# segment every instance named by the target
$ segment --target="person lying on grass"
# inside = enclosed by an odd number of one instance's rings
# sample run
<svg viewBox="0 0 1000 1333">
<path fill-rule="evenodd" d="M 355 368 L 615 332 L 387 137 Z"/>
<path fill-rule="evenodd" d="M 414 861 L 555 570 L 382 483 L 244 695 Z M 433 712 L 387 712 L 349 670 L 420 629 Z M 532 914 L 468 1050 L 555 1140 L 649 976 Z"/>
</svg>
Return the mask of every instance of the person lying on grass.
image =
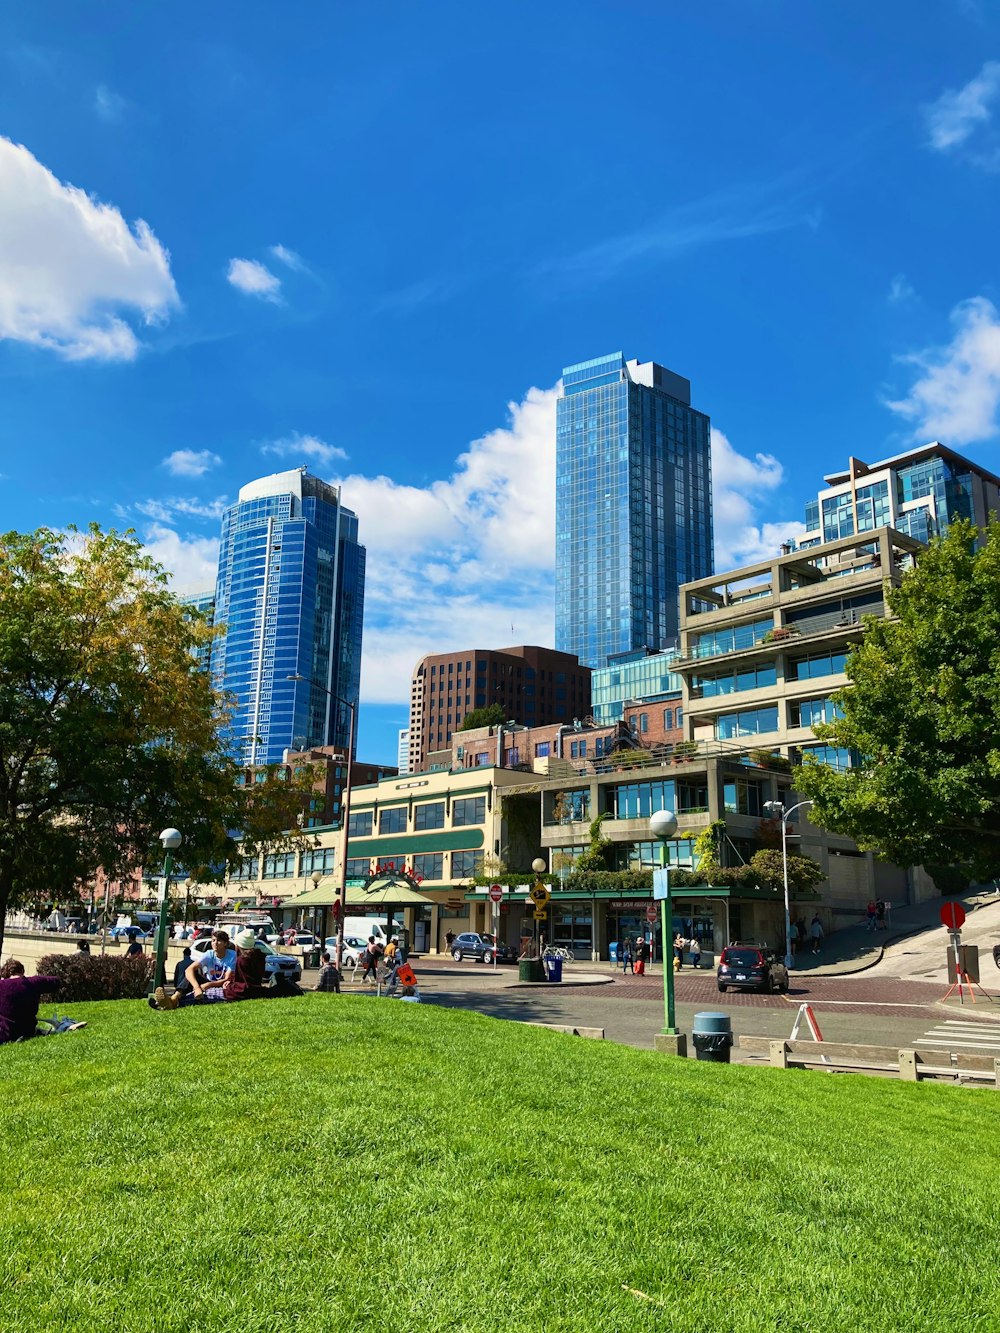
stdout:
<svg viewBox="0 0 1000 1333">
<path fill-rule="evenodd" d="M 0 970 L 0 1044 L 26 1040 L 35 1036 L 38 1025 L 38 1010 L 41 996 L 46 993 L 53 993 L 61 987 L 61 980 L 53 976 L 26 977 L 24 965 L 18 960 L 10 959 Z M 60 1025 L 52 1031 L 68 1031 L 86 1025 L 61 1019 Z"/>
</svg>

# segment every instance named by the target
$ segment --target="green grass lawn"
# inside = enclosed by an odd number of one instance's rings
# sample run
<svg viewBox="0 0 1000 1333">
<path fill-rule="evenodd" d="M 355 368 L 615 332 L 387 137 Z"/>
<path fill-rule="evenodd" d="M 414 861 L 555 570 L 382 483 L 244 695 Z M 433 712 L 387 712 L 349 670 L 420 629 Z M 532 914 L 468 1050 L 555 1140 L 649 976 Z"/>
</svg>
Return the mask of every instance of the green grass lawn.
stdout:
<svg viewBox="0 0 1000 1333">
<path fill-rule="evenodd" d="M 6 1333 L 180 1330 L 532 1330 L 865 1330 L 998 1329 L 997 1102 L 995 1092 L 682 1061 L 430 1006 L 315 994 L 302 999 L 157 1014 L 133 1002 L 66 1006 L 90 1023 L 81 1033 L 0 1049 L 0 1328 Z"/>
</svg>

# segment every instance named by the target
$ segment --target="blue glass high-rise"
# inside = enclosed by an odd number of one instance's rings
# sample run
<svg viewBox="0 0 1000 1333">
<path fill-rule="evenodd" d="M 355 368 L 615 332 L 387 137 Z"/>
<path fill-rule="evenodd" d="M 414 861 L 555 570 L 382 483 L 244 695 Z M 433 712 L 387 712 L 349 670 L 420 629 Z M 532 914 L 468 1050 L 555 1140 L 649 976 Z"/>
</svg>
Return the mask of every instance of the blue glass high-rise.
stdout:
<svg viewBox="0 0 1000 1333">
<path fill-rule="evenodd" d="M 297 469 L 262 478 L 243 487 L 223 518 L 214 620 L 227 629 L 213 644 L 212 669 L 215 684 L 234 698 L 236 710 L 229 729 L 234 749 L 246 764 L 278 763 L 284 750 L 332 744 L 348 749 L 351 717 L 338 698 L 356 707 L 359 695 L 366 552 L 358 542 L 358 517 L 341 504 L 340 489 Z"/>
<path fill-rule="evenodd" d="M 661 649 L 674 645 L 678 635 L 678 585 L 713 572 L 713 532 L 709 417 L 690 406 L 690 382 L 653 362 L 628 361 L 619 353 L 570 366 L 563 370 L 563 392 L 557 404 L 556 479 L 556 647 L 592 667 L 605 666 L 610 655 L 642 648 Z"/>
</svg>

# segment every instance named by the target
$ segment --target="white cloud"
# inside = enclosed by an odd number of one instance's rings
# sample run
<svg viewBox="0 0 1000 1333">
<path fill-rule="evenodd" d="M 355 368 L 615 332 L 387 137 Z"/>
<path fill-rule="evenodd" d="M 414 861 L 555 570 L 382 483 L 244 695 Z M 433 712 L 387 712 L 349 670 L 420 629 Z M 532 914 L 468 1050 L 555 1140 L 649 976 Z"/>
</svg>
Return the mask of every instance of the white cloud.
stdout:
<svg viewBox="0 0 1000 1333">
<path fill-rule="evenodd" d="M 341 479 L 344 502 L 359 515 L 360 537 L 368 549 L 362 690 L 366 703 L 405 702 L 413 665 L 423 654 L 477 645 L 495 647 L 519 643 L 552 644 L 554 636 L 555 413 L 558 390 L 532 388 L 521 402 L 509 404 L 509 424 L 482 437 L 458 458 L 450 476 L 422 487 L 402 485 L 384 476 L 347 475 Z M 712 431 L 717 561 L 722 569 L 774 554 L 781 542 L 804 531 L 801 521 L 757 523 L 756 504 L 783 483 L 782 467 L 771 455 L 741 456 L 721 432 Z"/>
<path fill-rule="evenodd" d="M 193 536 L 183 537 L 174 529 L 155 523 L 144 533 L 144 544 L 147 551 L 171 573 L 173 590 L 180 594 L 206 591 L 215 587 L 217 574 L 219 539 Z"/>
<path fill-rule="evenodd" d="M 260 450 L 262 454 L 308 461 L 325 467 L 338 459 L 346 459 L 349 455 L 341 448 L 327 443 L 315 436 L 295 433 L 289 436 L 262 444 Z"/>
<path fill-rule="evenodd" d="M 987 61 L 978 74 L 963 87 L 957 90 L 948 90 L 934 103 L 924 108 L 931 147 L 938 151 L 948 151 L 963 145 L 976 129 L 988 123 L 992 116 L 992 105 L 1000 95 L 1000 61 Z"/>
<path fill-rule="evenodd" d="M 126 100 L 105 85 L 101 84 L 95 89 L 94 109 L 99 118 L 110 123 L 118 120 L 126 108 Z"/>
<path fill-rule="evenodd" d="M 918 300 L 917 293 L 903 273 L 894 276 L 891 282 L 887 299 L 890 304 L 897 305 L 909 305 Z"/>
<path fill-rule="evenodd" d="M 553 643 L 552 571 L 554 562 L 554 467 L 556 390 L 531 389 L 520 403 L 509 404 L 510 424 L 475 440 L 457 460 L 450 477 L 421 486 L 402 485 L 385 476 L 349 475 L 341 479 L 345 504 L 359 514 L 360 537 L 368 549 L 362 691 L 366 703 L 407 701 L 412 667 L 424 653 L 475 644 L 497 647 L 517 643 Z"/>
<path fill-rule="evenodd" d="M 196 477 L 201 476 L 211 468 L 221 464 L 221 457 L 206 449 L 198 451 L 183 449 L 174 451 L 163 460 L 162 464 L 172 475 Z"/>
<path fill-rule="evenodd" d="M 773 455 L 757 452 L 752 459 L 737 452 L 722 431 L 712 427 L 711 434 L 715 547 L 715 566 L 720 571 L 744 566 L 773 556 L 781 544 L 791 538 L 796 538 L 806 531 L 804 523 L 798 520 L 757 522 L 757 506 L 763 497 L 779 488 L 783 480 L 783 467 Z"/>
<path fill-rule="evenodd" d="M 280 244 L 269 246 L 269 253 L 277 260 L 293 271 L 298 272 L 307 271 L 307 267 L 301 257 L 294 251 Z"/>
<path fill-rule="evenodd" d="M 230 261 L 227 278 L 230 284 L 244 293 L 277 303 L 280 299 L 281 280 L 265 266 L 257 261 L 235 258 Z"/>
<path fill-rule="evenodd" d="M 223 496 L 213 500 L 205 501 L 194 498 L 174 497 L 136 501 L 132 507 L 138 513 L 148 518 L 165 523 L 174 523 L 178 514 L 217 521 L 231 502 L 228 498 Z M 129 507 L 119 507 L 118 512 L 120 516 L 127 517 Z"/>
<path fill-rule="evenodd" d="M 118 210 L 59 180 L 26 149 L 0 136 L 0 337 L 49 349 L 68 360 L 134 360 L 141 343 L 120 311 L 136 311 L 147 325 L 159 321 L 180 304 L 166 252 L 145 222 L 139 220 L 130 228 Z"/>
<path fill-rule="evenodd" d="M 998 431 L 997 411 L 1000 400 L 1000 316 L 992 303 L 984 297 L 977 297 L 957 305 L 950 315 L 956 332 L 948 346 L 923 350 L 902 359 L 918 368 L 920 375 L 905 397 L 886 403 L 890 409 L 915 425 L 913 436 L 918 439 L 936 438 L 956 446 L 992 438 Z"/>
</svg>

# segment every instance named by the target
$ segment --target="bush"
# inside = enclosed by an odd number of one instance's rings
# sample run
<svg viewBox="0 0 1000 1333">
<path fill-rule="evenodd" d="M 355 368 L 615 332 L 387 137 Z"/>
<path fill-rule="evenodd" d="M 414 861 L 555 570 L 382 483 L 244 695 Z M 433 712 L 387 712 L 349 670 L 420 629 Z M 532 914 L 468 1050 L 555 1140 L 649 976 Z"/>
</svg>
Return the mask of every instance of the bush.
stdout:
<svg viewBox="0 0 1000 1333">
<path fill-rule="evenodd" d="M 93 955 L 80 953 L 47 955 L 37 961 L 36 970 L 39 975 L 57 976 L 63 983 L 58 995 L 61 1002 L 144 998 L 152 979 L 155 962 L 152 956 Z"/>
</svg>

